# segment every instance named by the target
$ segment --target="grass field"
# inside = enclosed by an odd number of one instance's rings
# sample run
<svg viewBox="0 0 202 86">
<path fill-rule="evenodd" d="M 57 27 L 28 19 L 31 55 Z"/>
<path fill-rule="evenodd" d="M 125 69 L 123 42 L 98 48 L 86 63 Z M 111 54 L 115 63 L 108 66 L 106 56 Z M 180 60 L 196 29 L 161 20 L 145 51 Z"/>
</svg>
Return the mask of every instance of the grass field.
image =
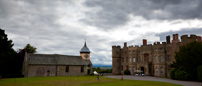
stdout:
<svg viewBox="0 0 202 86">
<path fill-rule="evenodd" d="M 20 78 L 14 78 L 4 79 L 0 80 L 0 86 L 180 86 L 182 85 L 177 85 L 175 84 L 162 82 L 150 81 L 131 80 L 126 80 L 126 79 L 122 81 L 119 79 L 114 79 L 110 78 L 100 77 L 100 81 L 97 81 L 96 76 L 63 76 L 61 77 L 38 77 Z"/>
</svg>

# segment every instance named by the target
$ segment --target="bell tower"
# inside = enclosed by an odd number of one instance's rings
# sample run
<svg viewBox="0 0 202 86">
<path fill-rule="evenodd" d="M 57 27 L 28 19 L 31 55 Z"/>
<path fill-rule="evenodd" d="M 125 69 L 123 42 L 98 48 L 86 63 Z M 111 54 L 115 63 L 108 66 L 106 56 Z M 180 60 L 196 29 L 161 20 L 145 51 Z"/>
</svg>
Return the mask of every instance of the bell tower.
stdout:
<svg viewBox="0 0 202 86">
<path fill-rule="evenodd" d="M 90 51 L 86 44 L 86 39 L 83 47 L 80 51 L 80 56 L 84 59 L 90 60 Z"/>
</svg>

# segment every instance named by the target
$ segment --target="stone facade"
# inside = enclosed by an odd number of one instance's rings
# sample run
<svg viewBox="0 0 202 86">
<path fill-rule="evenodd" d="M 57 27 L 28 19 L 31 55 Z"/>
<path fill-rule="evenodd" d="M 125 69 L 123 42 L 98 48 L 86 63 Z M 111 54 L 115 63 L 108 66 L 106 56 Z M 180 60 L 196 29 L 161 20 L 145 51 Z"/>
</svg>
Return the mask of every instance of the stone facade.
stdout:
<svg viewBox="0 0 202 86">
<path fill-rule="evenodd" d="M 137 46 L 130 45 L 132 46 L 127 46 L 127 44 L 125 41 L 124 46 L 122 49 L 119 45 L 117 46 L 112 46 L 112 74 L 116 75 L 125 73 L 124 72 L 124 70 L 128 70 L 130 71 L 132 75 L 138 73 L 143 73 L 146 75 L 148 75 L 160 77 L 170 76 L 169 73 L 170 68 L 170 64 L 172 64 L 174 60 L 175 62 L 174 55 L 175 57 L 175 52 L 179 50 L 179 47 L 186 44 L 187 43 L 195 41 L 201 42 L 201 37 L 199 36 L 194 35 L 190 35 L 190 37 L 187 36 L 189 35 L 185 35 L 181 36 L 181 43 L 178 38 L 178 34 L 173 34 L 172 44 L 170 41 L 170 36 L 167 36 L 166 38 L 166 42 L 161 42 L 163 43 L 158 42 L 153 44 L 147 44 L 147 40 L 145 39 L 143 39 L 143 45 L 140 46 L 140 47 L 136 45 Z"/>
</svg>

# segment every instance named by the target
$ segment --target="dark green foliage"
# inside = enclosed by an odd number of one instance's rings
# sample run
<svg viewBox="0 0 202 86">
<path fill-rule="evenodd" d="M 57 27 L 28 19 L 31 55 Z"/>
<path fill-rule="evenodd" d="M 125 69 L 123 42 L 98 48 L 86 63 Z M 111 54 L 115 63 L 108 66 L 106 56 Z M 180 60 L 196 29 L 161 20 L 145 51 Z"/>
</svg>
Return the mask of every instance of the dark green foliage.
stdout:
<svg viewBox="0 0 202 86">
<path fill-rule="evenodd" d="M 178 53 L 177 51 L 175 56 L 176 62 L 173 63 L 172 67 L 176 68 L 175 69 L 175 79 L 186 80 L 198 80 L 197 69 L 198 66 L 202 65 L 202 57 L 201 59 L 202 53 L 202 44 L 198 42 L 194 41 L 196 42 L 192 42 L 180 47 Z"/>
<path fill-rule="evenodd" d="M 91 73 L 90 76 L 94 76 L 94 73 Z"/>
<path fill-rule="evenodd" d="M 198 76 L 198 80 L 201 81 L 202 81 L 202 65 L 197 68 Z"/>
<path fill-rule="evenodd" d="M 191 76 L 191 75 L 186 72 L 187 71 L 182 70 L 179 70 L 175 71 L 175 79 L 180 80 L 189 80 Z"/>
<path fill-rule="evenodd" d="M 129 70 L 125 70 L 124 73 L 126 75 L 130 75 L 130 71 Z"/>
<path fill-rule="evenodd" d="M 15 60 L 14 56 L 15 52 L 13 48 L 12 48 L 14 44 L 12 44 L 12 40 L 8 40 L 6 33 L 5 35 L 5 30 L 2 30 L 0 27 L 0 76 L 6 75 L 15 74 L 16 71 L 14 71 L 15 69 L 14 64 L 16 63 Z"/>
<path fill-rule="evenodd" d="M 175 70 L 173 69 L 171 70 L 170 71 L 170 75 L 171 79 L 175 79 Z"/>
</svg>

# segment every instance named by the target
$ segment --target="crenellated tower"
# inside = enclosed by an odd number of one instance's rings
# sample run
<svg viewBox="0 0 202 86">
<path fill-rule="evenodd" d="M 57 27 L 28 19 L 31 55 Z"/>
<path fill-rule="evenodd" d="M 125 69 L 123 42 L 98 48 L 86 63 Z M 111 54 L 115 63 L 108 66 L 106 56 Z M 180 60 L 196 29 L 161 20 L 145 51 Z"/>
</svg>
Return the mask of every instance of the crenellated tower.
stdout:
<svg viewBox="0 0 202 86">
<path fill-rule="evenodd" d="M 121 47 L 119 46 L 112 46 L 112 65 L 113 71 L 112 69 L 112 74 L 115 75 L 121 74 L 120 70 L 121 72 Z"/>
</svg>

